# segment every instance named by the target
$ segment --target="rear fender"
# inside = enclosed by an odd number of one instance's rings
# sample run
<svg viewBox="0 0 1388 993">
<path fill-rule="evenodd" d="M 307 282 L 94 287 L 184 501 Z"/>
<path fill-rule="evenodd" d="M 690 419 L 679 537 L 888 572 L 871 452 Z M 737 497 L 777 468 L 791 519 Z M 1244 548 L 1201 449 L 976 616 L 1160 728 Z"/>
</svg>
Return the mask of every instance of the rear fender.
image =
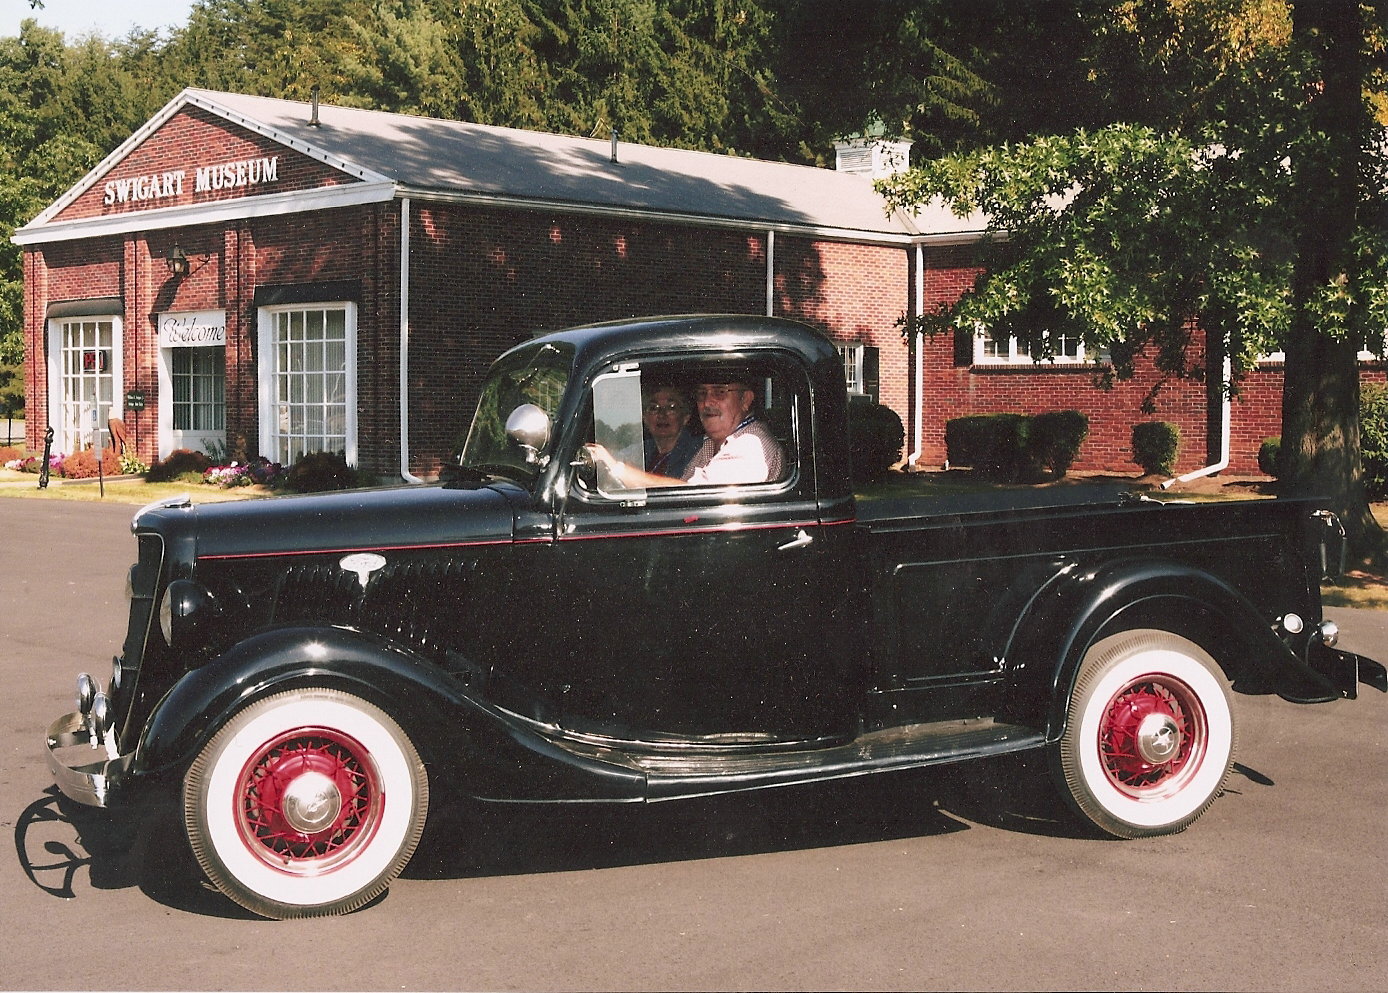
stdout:
<svg viewBox="0 0 1388 993">
<path fill-rule="evenodd" d="M 390 714 L 408 734 L 440 787 L 452 783 L 460 793 L 478 798 L 511 800 L 630 799 L 644 788 L 644 776 L 614 771 L 605 763 L 586 763 L 574 759 L 525 725 L 473 696 L 464 684 L 418 654 L 372 634 L 341 627 L 293 627 L 262 632 L 239 643 L 218 658 L 184 676 L 156 707 L 137 746 L 131 772 L 154 781 L 176 782 L 213 735 L 242 707 L 274 693 L 309 685 L 337 688 L 372 702 Z"/>
<path fill-rule="evenodd" d="M 1130 628 L 1148 627 L 1171 631 L 1203 644 L 1219 662 L 1238 690 L 1274 692 L 1296 702 L 1323 702 L 1341 697 L 1335 686 L 1287 647 L 1248 599 L 1222 579 L 1202 570 L 1160 560 L 1129 560 L 1088 573 L 1063 573 L 1035 595 L 1012 632 L 1005 657 L 1011 685 L 1005 717 L 1014 722 L 1046 728 L 1051 741 L 1064 731 L 1064 717 L 1077 671 L 1089 647 L 1106 634 Z"/>
</svg>

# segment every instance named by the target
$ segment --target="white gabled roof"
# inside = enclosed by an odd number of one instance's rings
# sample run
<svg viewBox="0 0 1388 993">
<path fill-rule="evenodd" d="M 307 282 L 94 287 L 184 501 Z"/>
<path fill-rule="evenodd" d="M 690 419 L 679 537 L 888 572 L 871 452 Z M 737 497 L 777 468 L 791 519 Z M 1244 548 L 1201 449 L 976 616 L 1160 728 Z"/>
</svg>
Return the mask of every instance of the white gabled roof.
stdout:
<svg viewBox="0 0 1388 993">
<path fill-rule="evenodd" d="M 610 141 L 325 105 L 319 107 L 315 126 L 310 103 L 187 88 L 54 204 L 16 232 L 14 240 L 23 244 L 127 231 L 223 221 L 232 217 L 307 210 L 409 196 L 633 216 L 749 229 L 768 228 L 843 240 L 894 243 L 973 240 L 985 227 L 980 217 L 960 219 L 941 203 L 911 215 L 891 209 L 866 178 L 819 168 L 618 141 L 614 164 Z M 64 208 L 96 183 L 146 138 L 186 106 L 195 106 L 357 178 L 358 182 L 306 193 L 260 195 L 199 205 L 150 209 L 106 218 L 54 221 Z"/>
</svg>

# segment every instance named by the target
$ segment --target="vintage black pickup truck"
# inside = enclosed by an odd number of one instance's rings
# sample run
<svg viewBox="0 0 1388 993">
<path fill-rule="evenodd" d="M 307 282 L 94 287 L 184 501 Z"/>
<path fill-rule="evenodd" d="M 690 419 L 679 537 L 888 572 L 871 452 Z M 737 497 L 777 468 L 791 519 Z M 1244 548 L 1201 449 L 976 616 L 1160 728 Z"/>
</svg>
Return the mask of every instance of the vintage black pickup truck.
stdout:
<svg viewBox="0 0 1388 993">
<path fill-rule="evenodd" d="M 77 711 L 54 722 L 46 738 L 55 778 L 67 797 L 103 807 L 173 801 L 199 866 L 224 894 L 260 915 L 283 918 L 348 912 L 376 898 L 408 862 L 424 830 L 430 797 L 506 803 L 644 802 L 803 783 L 1042 749 L 1074 811 L 1104 833 L 1132 839 L 1188 827 L 1220 794 L 1236 749 L 1232 687 L 1312 703 L 1353 696 L 1360 681 L 1386 688 L 1383 665 L 1336 649 L 1336 627 L 1322 618 L 1318 581 L 1339 540 L 1335 518 L 1302 501 L 1177 505 L 1083 489 L 925 499 L 908 507 L 854 503 L 846 394 L 839 356 L 821 333 L 790 321 L 740 316 L 688 316 L 627 321 L 552 333 L 511 349 L 493 365 L 459 460 L 437 484 L 199 506 L 171 499 L 136 514 L 128 632 L 105 688 L 80 676 Z M 677 411 L 670 394 L 701 399 L 688 419 L 710 470 L 658 484 L 640 465 L 644 414 Z M 714 482 L 713 462 L 749 431 L 769 457 L 762 476 Z M 718 404 L 740 404 L 737 431 L 714 430 Z"/>
</svg>

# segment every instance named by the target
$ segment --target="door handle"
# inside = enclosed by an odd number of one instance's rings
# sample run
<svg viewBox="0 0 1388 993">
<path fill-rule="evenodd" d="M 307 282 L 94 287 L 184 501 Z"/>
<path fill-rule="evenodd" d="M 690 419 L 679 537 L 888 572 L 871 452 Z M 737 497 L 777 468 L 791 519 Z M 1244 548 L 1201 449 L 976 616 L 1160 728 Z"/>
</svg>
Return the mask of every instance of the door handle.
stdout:
<svg viewBox="0 0 1388 993">
<path fill-rule="evenodd" d="M 787 551 L 808 546 L 814 541 L 813 537 L 803 528 L 799 528 L 794 538 L 786 543 L 778 546 L 778 551 Z"/>
</svg>

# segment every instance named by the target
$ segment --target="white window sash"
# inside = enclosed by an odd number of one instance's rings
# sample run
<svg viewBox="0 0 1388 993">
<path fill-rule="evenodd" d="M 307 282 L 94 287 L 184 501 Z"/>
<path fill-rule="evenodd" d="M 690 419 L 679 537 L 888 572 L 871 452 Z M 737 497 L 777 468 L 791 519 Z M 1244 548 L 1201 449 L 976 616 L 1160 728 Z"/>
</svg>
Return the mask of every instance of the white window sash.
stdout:
<svg viewBox="0 0 1388 993">
<path fill-rule="evenodd" d="M 348 465 L 357 465 L 357 402 L 356 353 L 357 307 L 351 302 L 333 301 L 260 308 L 258 315 L 260 453 L 288 465 L 307 452 L 325 448 L 313 439 L 338 438 Z M 342 313 L 343 324 L 341 340 L 327 331 L 330 313 Z M 286 332 L 281 341 L 280 328 Z"/>
<path fill-rule="evenodd" d="M 843 363 L 847 392 L 852 395 L 861 395 L 865 393 L 864 374 L 863 368 L 865 349 L 860 343 L 853 345 L 837 345 L 836 347 Z"/>
<path fill-rule="evenodd" d="M 1006 339 L 990 337 L 985 331 L 974 336 L 973 364 L 985 366 L 1039 366 L 1086 365 L 1091 361 L 1091 357 L 1084 348 L 1082 342 L 1072 338 L 1062 338 L 1057 341 L 1063 345 L 1071 341 L 1075 354 L 1057 354 L 1050 358 L 1035 361 L 1015 336 L 1010 336 Z"/>
</svg>

